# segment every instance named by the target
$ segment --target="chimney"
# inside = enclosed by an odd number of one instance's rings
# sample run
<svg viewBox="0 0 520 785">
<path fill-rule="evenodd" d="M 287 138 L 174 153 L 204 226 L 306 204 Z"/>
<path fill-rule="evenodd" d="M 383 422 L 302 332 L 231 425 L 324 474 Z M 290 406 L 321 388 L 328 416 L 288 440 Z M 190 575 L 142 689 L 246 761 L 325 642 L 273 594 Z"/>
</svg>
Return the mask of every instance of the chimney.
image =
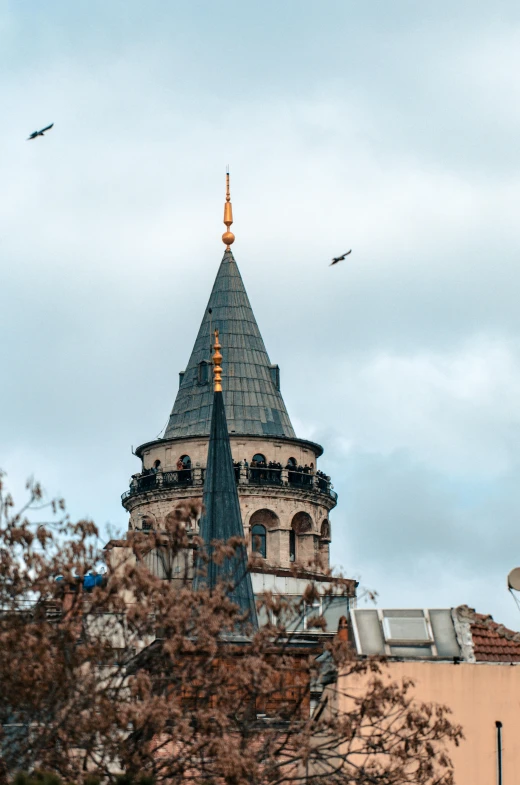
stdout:
<svg viewBox="0 0 520 785">
<path fill-rule="evenodd" d="M 339 621 L 338 630 L 337 635 L 340 641 L 347 643 L 349 639 L 347 618 L 344 616 L 342 616 Z"/>
</svg>

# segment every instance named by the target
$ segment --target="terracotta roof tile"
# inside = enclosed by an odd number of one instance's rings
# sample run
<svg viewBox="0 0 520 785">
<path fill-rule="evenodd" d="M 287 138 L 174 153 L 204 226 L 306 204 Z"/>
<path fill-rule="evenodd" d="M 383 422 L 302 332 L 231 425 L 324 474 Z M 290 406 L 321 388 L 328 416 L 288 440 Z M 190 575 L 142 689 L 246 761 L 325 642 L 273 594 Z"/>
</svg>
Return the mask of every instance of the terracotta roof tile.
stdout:
<svg viewBox="0 0 520 785">
<path fill-rule="evenodd" d="M 463 611 L 465 619 L 469 622 L 473 643 L 475 657 L 478 662 L 500 662 L 509 663 L 520 662 L 520 633 L 515 632 L 494 621 L 492 616 L 477 613 L 463 605 L 459 610 Z"/>
</svg>

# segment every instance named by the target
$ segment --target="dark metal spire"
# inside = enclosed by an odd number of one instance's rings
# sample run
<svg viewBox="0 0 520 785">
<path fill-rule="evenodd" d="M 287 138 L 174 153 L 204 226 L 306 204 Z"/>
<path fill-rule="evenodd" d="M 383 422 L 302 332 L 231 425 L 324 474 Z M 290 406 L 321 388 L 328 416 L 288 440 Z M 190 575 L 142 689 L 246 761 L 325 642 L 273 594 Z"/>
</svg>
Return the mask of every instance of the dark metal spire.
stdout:
<svg viewBox="0 0 520 785">
<path fill-rule="evenodd" d="M 213 359 L 215 375 L 215 387 L 203 497 L 204 511 L 200 524 L 200 535 L 204 542 L 207 554 L 211 557 L 213 541 L 227 542 L 232 537 L 244 537 L 244 532 L 236 484 L 220 378 L 222 357 L 216 329 L 215 355 Z M 224 581 L 230 583 L 229 597 L 243 612 L 248 614 L 248 622 L 256 628 L 258 625 L 251 576 L 247 565 L 248 559 L 245 545 L 240 545 L 236 550 L 234 556 L 218 564 L 211 560 L 207 565 L 198 564 L 193 584 L 194 590 L 203 586 L 212 589 Z"/>
</svg>

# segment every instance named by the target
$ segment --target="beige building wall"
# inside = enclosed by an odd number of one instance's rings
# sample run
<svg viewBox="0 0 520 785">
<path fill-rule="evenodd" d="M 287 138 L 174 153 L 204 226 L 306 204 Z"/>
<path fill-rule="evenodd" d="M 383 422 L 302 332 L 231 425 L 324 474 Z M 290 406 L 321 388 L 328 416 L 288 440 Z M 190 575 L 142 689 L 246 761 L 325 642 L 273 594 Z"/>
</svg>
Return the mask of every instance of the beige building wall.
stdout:
<svg viewBox="0 0 520 785">
<path fill-rule="evenodd" d="M 453 712 L 452 721 L 462 725 L 465 738 L 460 747 L 450 747 L 449 752 L 455 768 L 455 785 L 497 785 L 497 736 L 496 721 L 502 722 L 502 785 L 520 785 L 520 665 L 479 663 L 475 664 L 465 663 L 455 663 L 423 662 L 390 662 L 385 670 L 386 675 L 390 680 L 399 681 L 404 677 L 411 678 L 415 682 L 414 695 L 419 702 L 433 702 L 449 706 Z M 340 675 L 337 694 L 334 690 L 334 701 L 339 712 L 344 708 Z M 356 689 L 350 680 L 348 688 L 351 693 Z M 363 689 L 360 682 L 358 689 Z"/>
<path fill-rule="evenodd" d="M 330 507 L 320 502 L 320 498 L 305 498 L 305 494 L 282 489 L 277 493 L 267 488 L 238 486 L 238 490 L 245 537 L 251 546 L 251 525 L 259 523 L 265 526 L 267 534 L 267 565 L 274 567 L 290 567 L 289 540 L 291 528 L 295 530 L 296 562 L 306 566 L 319 554 L 324 570 L 329 566 L 330 523 L 328 517 Z M 176 492 L 172 490 L 145 494 L 132 498 L 130 529 L 141 529 L 144 521 L 149 521 L 153 528 L 162 529 L 169 514 L 173 514 L 180 501 L 186 499 L 202 505 L 203 486 L 197 489 L 192 487 Z M 193 530 L 197 531 L 197 522 L 193 521 Z"/>
<path fill-rule="evenodd" d="M 257 437 L 234 436 L 231 432 L 230 441 L 233 460 L 238 461 L 247 460 L 249 464 L 256 453 L 264 454 L 267 462 L 272 461 L 280 462 L 282 466 L 286 465 L 290 457 L 303 466 L 312 464 L 317 469 L 317 456 L 310 444 L 297 439 L 292 440 L 286 439 L 280 440 Z M 176 468 L 177 460 L 183 455 L 190 455 L 193 469 L 198 466 L 205 467 L 208 449 L 208 437 L 191 437 L 184 439 L 177 439 L 156 441 L 142 448 L 143 467 L 150 470 L 156 460 L 160 460 L 162 467 L 166 470 L 172 470 Z"/>
</svg>

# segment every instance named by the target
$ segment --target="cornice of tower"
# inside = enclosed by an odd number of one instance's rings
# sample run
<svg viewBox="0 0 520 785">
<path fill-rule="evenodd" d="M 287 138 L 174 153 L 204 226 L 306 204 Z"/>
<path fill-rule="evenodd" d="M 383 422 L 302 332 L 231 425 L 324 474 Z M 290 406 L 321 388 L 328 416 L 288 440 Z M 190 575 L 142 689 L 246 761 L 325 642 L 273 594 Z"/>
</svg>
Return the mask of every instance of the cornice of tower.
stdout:
<svg viewBox="0 0 520 785">
<path fill-rule="evenodd" d="M 268 444 L 274 444 L 281 443 L 287 445 L 299 445 L 311 450 L 317 458 L 321 457 L 324 451 L 323 447 L 317 443 L 307 440 L 295 437 L 277 436 L 264 436 L 254 433 L 238 433 L 230 432 L 229 436 L 232 443 L 237 442 L 241 442 L 245 439 L 249 439 Z M 146 451 L 159 447 L 164 448 L 185 443 L 195 443 L 203 441 L 207 443 L 209 436 L 204 434 L 199 435 L 191 435 L 157 439 L 141 444 L 134 450 L 134 454 L 141 459 Z"/>
<path fill-rule="evenodd" d="M 270 498 L 277 499 L 284 499 L 296 502 L 308 502 L 312 504 L 318 504 L 330 512 L 338 504 L 335 498 L 324 493 L 317 495 L 313 490 L 291 486 L 242 484 L 237 486 L 237 490 L 241 498 L 248 497 L 266 500 Z M 176 503 L 180 500 L 202 496 L 203 492 L 203 484 L 198 485 L 164 487 L 158 487 L 133 494 L 126 492 L 122 495 L 122 505 L 130 512 L 137 507 L 148 504 L 153 501 L 171 501 Z"/>
</svg>

